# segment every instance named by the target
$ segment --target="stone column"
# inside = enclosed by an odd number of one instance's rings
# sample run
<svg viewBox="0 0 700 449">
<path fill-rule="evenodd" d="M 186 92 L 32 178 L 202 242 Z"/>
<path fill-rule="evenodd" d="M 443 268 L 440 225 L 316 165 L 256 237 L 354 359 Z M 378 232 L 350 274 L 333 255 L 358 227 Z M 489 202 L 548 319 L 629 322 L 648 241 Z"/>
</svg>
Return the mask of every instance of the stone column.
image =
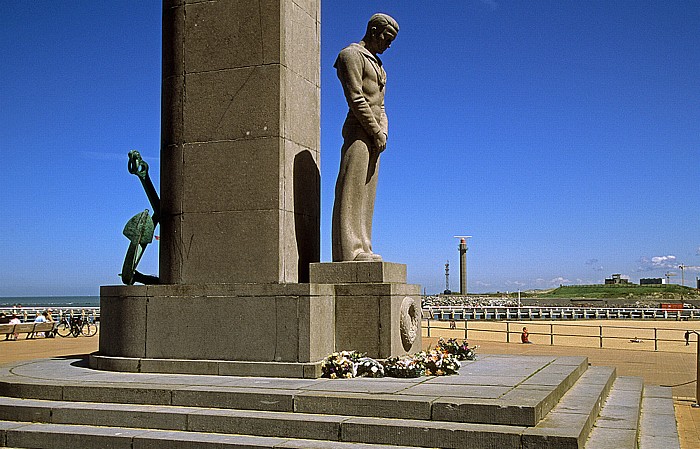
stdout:
<svg viewBox="0 0 700 449">
<path fill-rule="evenodd" d="M 320 0 L 209 0 L 163 0 L 163 66 L 162 99 L 160 277 L 165 284 L 234 283 L 285 283 L 308 282 L 308 264 L 319 260 L 320 222 L 320 185 L 319 162 L 320 132 Z"/>
<path fill-rule="evenodd" d="M 465 238 L 461 238 L 459 246 L 460 260 L 460 295 L 467 295 L 467 246 Z"/>
</svg>

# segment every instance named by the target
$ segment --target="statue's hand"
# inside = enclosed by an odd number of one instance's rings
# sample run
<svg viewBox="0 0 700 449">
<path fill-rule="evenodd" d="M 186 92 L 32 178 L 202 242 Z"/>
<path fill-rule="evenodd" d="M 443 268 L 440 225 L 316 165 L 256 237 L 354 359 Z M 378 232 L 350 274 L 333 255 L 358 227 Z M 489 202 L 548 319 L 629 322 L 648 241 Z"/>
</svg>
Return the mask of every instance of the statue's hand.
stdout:
<svg viewBox="0 0 700 449">
<path fill-rule="evenodd" d="M 381 131 L 376 134 L 375 134 L 373 138 L 375 147 L 379 153 L 383 152 L 386 148 L 387 140 L 387 135 L 383 132 Z"/>
</svg>

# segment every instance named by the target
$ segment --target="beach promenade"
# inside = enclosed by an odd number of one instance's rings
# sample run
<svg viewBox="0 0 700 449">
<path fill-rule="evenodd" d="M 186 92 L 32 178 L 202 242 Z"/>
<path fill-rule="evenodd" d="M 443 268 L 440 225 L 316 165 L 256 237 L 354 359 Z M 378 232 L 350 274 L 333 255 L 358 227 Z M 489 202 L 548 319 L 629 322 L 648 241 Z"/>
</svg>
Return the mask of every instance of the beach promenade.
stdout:
<svg viewBox="0 0 700 449">
<path fill-rule="evenodd" d="M 695 392 L 695 384 L 678 385 L 695 379 L 695 355 L 686 353 L 657 352 L 641 350 L 619 349 L 605 349 L 585 347 L 557 346 L 538 344 L 525 345 L 517 343 L 504 343 L 473 339 L 469 343 L 480 346 L 478 353 L 485 354 L 543 355 L 575 355 L 586 356 L 592 365 L 615 366 L 619 375 L 630 375 L 643 377 L 646 384 L 667 385 L 674 385 L 673 390 L 681 447 L 687 449 L 700 447 L 700 409 L 691 408 Z M 30 360 L 91 353 L 98 349 L 98 337 L 81 337 L 75 338 L 63 338 L 23 340 L 21 336 L 19 341 L 0 341 L 0 365 Z M 424 349 L 435 345 L 438 336 L 424 338 Z"/>
</svg>

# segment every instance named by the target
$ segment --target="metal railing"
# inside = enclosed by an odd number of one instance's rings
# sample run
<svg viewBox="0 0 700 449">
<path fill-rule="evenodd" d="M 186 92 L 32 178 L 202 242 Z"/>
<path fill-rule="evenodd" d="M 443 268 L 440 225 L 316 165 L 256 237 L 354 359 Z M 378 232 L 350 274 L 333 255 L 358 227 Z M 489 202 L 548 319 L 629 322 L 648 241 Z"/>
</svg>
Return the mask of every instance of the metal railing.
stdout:
<svg viewBox="0 0 700 449">
<path fill-rule="evenodd" d="M 620 326 L 556 323 L 538 323 L 519 321 L 503 321 L 493 322 L 475 321 L 470 325 L 470 321 L 451 321 L 424 319 L 422 323 L 422 329 L 426 330 L 427 337 L 435 336 L 435 330 L 444 335 L 453 335 L 457 333 L 469 340 L 470 333 L 502 334 L 502 338 L 487 341 L 503 342 L 510 343 L 512 338 L 514 342 L 519 342 L 523 327 L 532 326 L 528 332 L 530 337 L 544 337 L 550 345 L 561 344 L 565 346 L 580 346 L 575 344 L 563 344 L 562 340 L 569 338 L 580 338 L 594 341 L 599 348 L 604 348 L 606 340 L 624 340 L 635 343 L 653 341 L 655 351 L 659 351 L 660 344 L 669 343 L 679 346 L 685 346 L 684 329 L 677 328 Z M 584 330 L 589 332 L 575 332 L 575 330 Z M 484 327 L 487 323 L 491 328 Z M 628 335 L 619 335 L 624 332 Z M 583 345 L 590 348 L 592 345 Z M 615 348 L 607 346 L 611 349 L 621 349 Z"/>
<path fill-rule="evenodd" d="M 681 320 L 700 320 L 700 309 L 672 309 L 633 307 L 565 307 L 534 306 L 520 307 L 494 306 L 452 306 L 426 306 L 423 310 L 423 317 L 438 320 L 568 320 L 591 319 L 658 319 Z"/>
</svg>

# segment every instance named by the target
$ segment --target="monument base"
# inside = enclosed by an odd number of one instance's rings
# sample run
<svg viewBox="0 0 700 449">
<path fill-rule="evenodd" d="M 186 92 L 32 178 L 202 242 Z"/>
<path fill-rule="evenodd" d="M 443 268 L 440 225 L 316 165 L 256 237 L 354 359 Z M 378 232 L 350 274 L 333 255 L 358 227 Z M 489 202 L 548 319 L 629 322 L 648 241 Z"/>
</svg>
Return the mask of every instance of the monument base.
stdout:
<svg viewBox="0 0 700 449">
<path fill-rule="evenodd" d="M 335 262 L 331 263 L 310 263 L 310 281 L 320 285 L 333 284 L 335 299 L 335 334 L 337 350 L 354 349 L 367 353 L 369 357 L 382 359 L 407 353 L 420 352 L 422 343 L 420 322 L 421 316 L 420 285 L 406 284 L 406 265 L 386 262 Z"/>
<path fill-rule="evenodd" d="M 366 352 L 369 357 L 382 358 L 420 351 L 420 286 L 405 284 L 405 265 L 382 262 L 311 263 L 309 284 L 230 284 L 101 286 L 101 320 L 99 352 L 90 356 L 90 367 L 112 371 L 310 378 L 321 376 L 321 361 L 334 351 L 351 350 Z"/>
</svg>

